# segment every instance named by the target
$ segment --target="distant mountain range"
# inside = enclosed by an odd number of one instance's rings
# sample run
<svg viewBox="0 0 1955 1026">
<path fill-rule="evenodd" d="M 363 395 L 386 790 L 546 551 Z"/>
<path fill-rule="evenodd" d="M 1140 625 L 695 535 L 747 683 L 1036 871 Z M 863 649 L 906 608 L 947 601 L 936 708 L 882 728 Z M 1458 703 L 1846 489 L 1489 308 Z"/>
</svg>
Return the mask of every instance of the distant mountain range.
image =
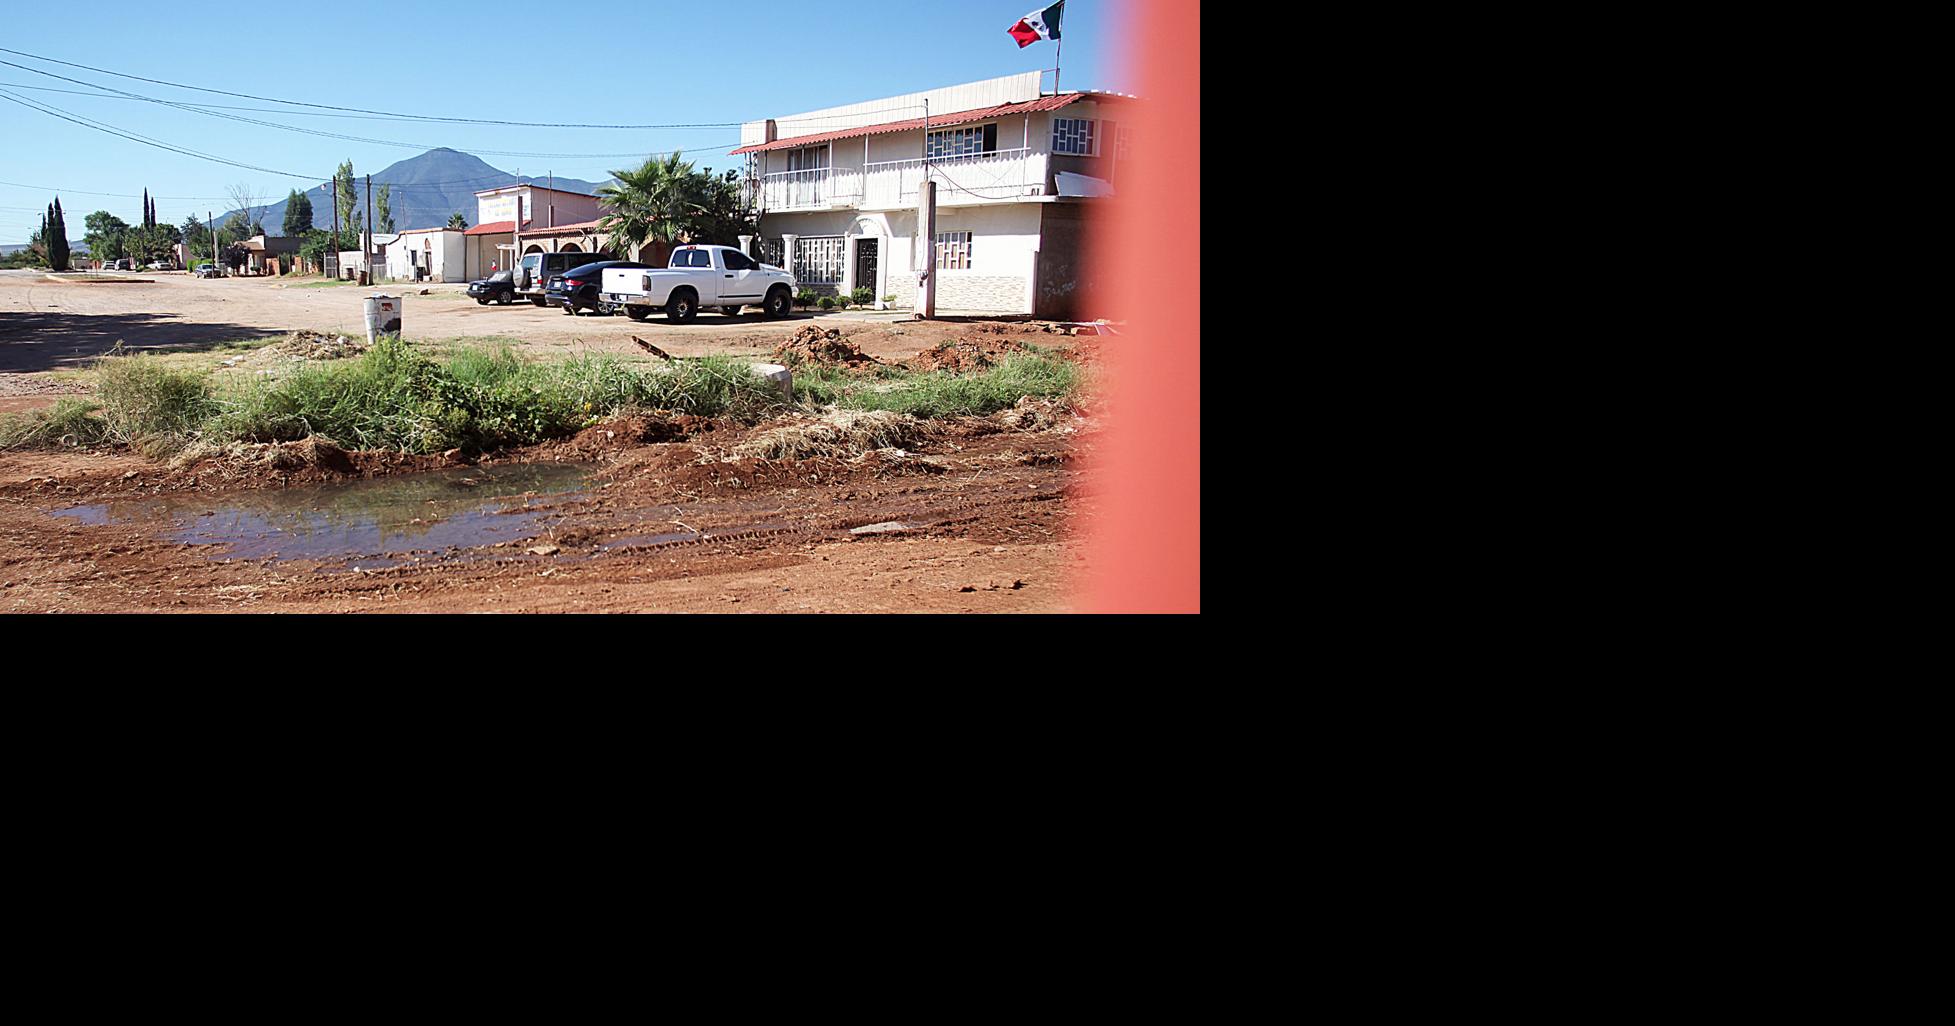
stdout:
<svg viewBox="0 0 1955 1026">
<path fill-rule="evenodd" d="M 0 245 L 0 257 L 8 256 L 25 249 L 30 248 L 28 244 L 16 244 Z M 85 255 L 88 251 L 87 245 L 80 241 L 71 241 L 70 246 L 71 255 Z"/>
<path fill-rule="evenodd" d="M 439 227 L 446 225 L 454 213 L 460 212 L 472 228 L 476 224 L 477 210 L 475 192 L 519 184 L 551 185 L 568 191 L 594 194 L 600 184 L 566 177 L 544 178 L 517 176 L 494 168 L 476 156 L 447 148 L 436 148 L 372 174 L 376 218 L 379 186 L 391 185 L 390 206 L 396 230 Z M 312 204 L 315 226 L 329 231 L 333 226 L 334 208 L 324 184 L 305 192 Z M 270 235 L 282 235 L 287 198 L 282 197 L 263 209 L 259 219 Z M 355 182 L 363 217 L 367 209 L 366 180 L 363 173 Z M 221 226 L 235 210 L 217 214 L 216 223 Z"/>
</svg>

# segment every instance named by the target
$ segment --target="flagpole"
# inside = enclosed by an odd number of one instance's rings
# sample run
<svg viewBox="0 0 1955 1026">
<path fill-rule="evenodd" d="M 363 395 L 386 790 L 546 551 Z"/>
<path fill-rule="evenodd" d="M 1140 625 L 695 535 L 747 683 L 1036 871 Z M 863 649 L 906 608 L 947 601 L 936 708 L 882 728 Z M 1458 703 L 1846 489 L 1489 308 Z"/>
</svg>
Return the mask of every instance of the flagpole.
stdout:
<svg viewBox="0 0 1955 1026">
<path fill-rule="evenodd" d="M 1063 29 L 1060 38 L 1056 41 L 1055 60 L 1055 86 L 1054 93 L 1056 96 L 1059 92 L 1059 82 L 1061 58 L 1063 47 Z"/>
</svg>

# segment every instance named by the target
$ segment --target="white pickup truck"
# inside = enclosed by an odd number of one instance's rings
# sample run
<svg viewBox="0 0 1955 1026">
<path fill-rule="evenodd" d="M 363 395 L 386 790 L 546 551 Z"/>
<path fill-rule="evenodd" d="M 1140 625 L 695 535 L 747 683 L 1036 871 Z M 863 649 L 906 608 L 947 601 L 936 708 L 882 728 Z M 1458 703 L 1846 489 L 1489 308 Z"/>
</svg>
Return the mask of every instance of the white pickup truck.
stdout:
<svg viewBox="0 0 1955 1026">
<path fill-rule="evenodd" d="M 795 284 L 793 277 L 776 266 L 758 263 L 737 248 L 714 245 L 684 245 L 673 250 L 667 269 L 605 269 L 601 275 L 600 300 L 620 307 L 632 320 L 645 321 L 655 309 L 663 308 L 671 323 L 691 322 L 701 307 L 715 307 L 728 316 L 738 315 L 745 304 L 760 305 L 769 318 L 785 317 L 791 311 Z"/>
</svg>

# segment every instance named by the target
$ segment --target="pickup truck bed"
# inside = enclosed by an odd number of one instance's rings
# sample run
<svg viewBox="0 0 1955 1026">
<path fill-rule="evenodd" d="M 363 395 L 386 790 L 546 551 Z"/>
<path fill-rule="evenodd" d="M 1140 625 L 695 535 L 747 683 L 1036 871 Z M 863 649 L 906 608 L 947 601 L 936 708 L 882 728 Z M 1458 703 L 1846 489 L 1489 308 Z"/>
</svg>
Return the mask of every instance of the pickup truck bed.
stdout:
<svg viewBox="0 0 1955 1026">
<path fill-rule="evenodd" d="M 604 269 L 599 299 L 620 306 L 632 320 L 646 320 L 654 310 L 664 309 L 670 322 L 681 323 L 691 321 L 701 307 L 713 307 L 730 316 L 739 314 L 745 305 L 761 305 L 769 318 L 785 317 L 791 310 L 795 283 L 793 277 L 777 267 L 758 263 L 736 248 L 710 245 L 685 245 L 674 250 L 666 269 Z"/>
</svg>

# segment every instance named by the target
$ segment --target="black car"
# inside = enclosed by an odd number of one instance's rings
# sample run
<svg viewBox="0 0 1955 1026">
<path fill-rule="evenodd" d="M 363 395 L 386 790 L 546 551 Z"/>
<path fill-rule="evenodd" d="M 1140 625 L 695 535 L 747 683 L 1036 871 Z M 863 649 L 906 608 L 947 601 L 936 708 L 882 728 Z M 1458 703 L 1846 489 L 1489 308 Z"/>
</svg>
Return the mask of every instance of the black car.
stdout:
<svg viewBox="0 0 1955 1026">
<path fill-rule="evenodd" d="M 501 271 L 488 278 L 470 282 L 466 293 L 482 306 L 494 301 L 501 305 L 507 305 L 513 301 L 515 293 L 513 272 Z"/>
<path fill-rule="evenodd" d="M 580 309 L 588 309 L 607 316 L 618 312 L 615 307 L 598 299 L 603 271 L 610 269 L 650 269 L 651 265 L 632 261 L 610 260 L 581 265 L 549 279 L 545 296 L 547 305 L 560 306 L 566 315 L 574 315 Z"/>
</svg>

